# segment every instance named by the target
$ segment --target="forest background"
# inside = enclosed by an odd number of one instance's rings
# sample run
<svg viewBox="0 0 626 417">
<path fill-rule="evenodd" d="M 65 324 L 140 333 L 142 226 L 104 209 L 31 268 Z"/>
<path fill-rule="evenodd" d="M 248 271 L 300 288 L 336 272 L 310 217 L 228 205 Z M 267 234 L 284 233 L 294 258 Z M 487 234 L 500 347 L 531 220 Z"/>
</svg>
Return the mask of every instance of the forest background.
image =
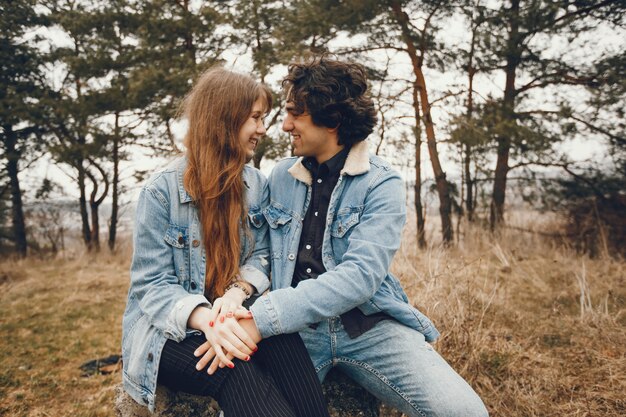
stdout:
<svg viewBox="0 0 626 417">
<path fill-rule="evenodd" d="M 0 415 L 112 415 L 112 394 L 120 374 L 81 377 L 80 362 L 119 351 L 118 328 L 127 290 L 133 198 L 145 177 L 180 151 L 184 122 L 177 117 L 179 104 L 199 73 L 215 64 L 251 74 L 274 89 L 275 106 L 267 117 L 268 132 L 257 148 L 253 164 L 267 172 L 274 161 L 289 154 L 289 139 L 280 129 L 282 100 L 279 83 L 290 61 L 326 53 L 362 63 L 368 72 L 380 123 L 369 139 L 371 150 L 389 160 L 406 178 L 409 215 L 403 246 L 393 265 L 412 301 L 433 318 L 444 335 L 435 347 L 476 387 L 493 415 L 623 415 L 626 411 L 625 308 L 626 168 L 625 101 L 626 79 L 626 6 L 623 1 L 522 1 L 313 0 L 255 1 L 131 0 L 94 1 L 64 0 L 1 0 L 0 145 L 0 298 Z"/>
</svg>

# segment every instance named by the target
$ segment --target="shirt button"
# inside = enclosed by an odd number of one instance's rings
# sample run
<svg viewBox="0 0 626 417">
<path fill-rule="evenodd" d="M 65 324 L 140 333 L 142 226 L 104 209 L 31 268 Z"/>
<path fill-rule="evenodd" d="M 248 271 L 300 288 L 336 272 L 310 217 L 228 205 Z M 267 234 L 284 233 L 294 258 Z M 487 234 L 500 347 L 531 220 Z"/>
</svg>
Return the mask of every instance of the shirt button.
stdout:
<svg viewBox="0 0 626 417">
<path fill-rule="evenodd" d="M 295 259 L 295 255 L 292 253 L 291 252 L 288 256 L 288 259 L 293 261 Z"/>
<path fill-rule="evenodd" d="M 194 239 L 192 242 L 193 247 L 198 247 L 200 244 L 199 240 Z"/>
<path fill-rule="evenodd" d="M 314 216 L 318 217 L 316 216 L 318 216 L 318 212 L 314 212 Z"/>
<path fill-rule="evenodd" d="M 311 268 L 307 268 L 306 271 L 307 273 L 311 273 L 312 272 Z"/>
<path fill-rule="evenodd" d="M 304 247 L 308 250 L 312 249 L 311 248 L 311 245 L 308 245 L 308 244 Z"/>
<path fill-rule="evenodd" d="M 317 183 L 322 183 L 322 179 L 321 178 L 317 180 Z"/>
</svg>

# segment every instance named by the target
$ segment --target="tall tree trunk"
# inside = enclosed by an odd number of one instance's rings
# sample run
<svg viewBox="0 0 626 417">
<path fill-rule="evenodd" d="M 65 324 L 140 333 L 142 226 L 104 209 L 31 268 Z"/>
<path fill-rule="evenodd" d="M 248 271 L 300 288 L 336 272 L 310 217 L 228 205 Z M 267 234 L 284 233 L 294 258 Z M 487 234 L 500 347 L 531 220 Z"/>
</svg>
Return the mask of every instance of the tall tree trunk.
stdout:
<svg viewBox="0 0 626 417">
<path fill-rule="evenodd" d="M 119 112 L 115 112 L 115 124 L 113 142 L 113 153 L 112 157 L 113 161 L 112 201 L 111 214 L 109 227 L 108 246 L 110 251 L 114 251 L 116 242 L 116 236 L 118 219 L 119 189 L 118 191 L 119 177 L 119 151 L 120 141 Z"/>
<path fill-rule="evenodd" d="M 26 232 L 23 208 L 22 195 L 18 177 L 19 171 L 19 160 L 21 155 L 17 149 L 17 137 L 11 126 L 4 126 L 7 139 L 6 147 L 7 169 L 10 184 L 12 207 L 12 219 L 13 237 L 15 245 L 15 250 L 19 257 L 26 257 L 27 253 L 27 245 Z"/>
<path fill-rule="evenodd" d="M 87 122 L 83 116 L 79 122 L 79 132 L 75 140 L 74 146 L 78 146 L 79 156 L 74 164 L 78 172 L 78 182 L 80 194 L 79 201 L 83 235 L 83 239 L 88 251 L 93 250 L 93 235 L 89 225 L 89 216 L 87 208 L 86 189 L 85 179 L 88 173 L 84 165 L 85 160 L 86 128 Z M 75 86 L 78 101 L 82 101 L 82 82 L 79 76 L 75 76 Z M 80 54 L 78 42 L 74 39 L 74 50 L 77 57 Z"/>
<path fill-rule="evenodd" d="M 466 141 L 462 146 L 463 158 L 463 172 L 467 196 L 465 202 L 467 217 L 468 221 L 473 222 L 475 206 L 473 188 L 474 190 L 474 181 L 471 170 L 472 144 Z M 473 83 L 476 70 L 473 65 L 477 36 L 478 24 L 474 25 L 472 21 L 473 26 L 472 31 L 472 37 L 468 59 L 468 87 L 467 110 L 466 116 L 468 125 L 472 126 L 473 110 Z"/>
<path fill-rule="evenodd" d="M 104 185 L 104 189 L 100 196 L 97 195 L 99 188 L 99 183 L 95 175 L 90 170 L 86 170 L 85 172 L 94 186 L 90 195 L 90 203 L 92 227 L 92 238 L 93 246 L 97 252 L 100 250 L 99 230 L 99 208 L 108 194 L 109 188 L 109 182 L 106 173 L 102 167 L 98 164 L 93 159 L 89 158 L 90 166 L 95 168 L 98 172 Z"/>
<path fill-rule="evenodd" d="M 464 176 L 466 192 L 467 194 L 465 203 L 467 216 L 468 221 L 473 222 L 474 217 L 475 206 L 473 188 L 474 190 L 474 181 L 472 177 L 471 170 L 471 160 L 472 148 L 470 144 L 465 144 L 464 149 Z"/>
<path fill-rule="evenodd" d="M 511 24 L 507 46 L 506 56 L 507 60 L 505 70 L 506 77 L 502 113 L 502 118 L 512 126 L 515 121 L 515 115 L 514 110 L 516 93 L 517 93 L 515 85 L 516 79 L 516 70 L 521 58 L 521 51 L 519 45 L 519 0 L 511 0 L 511 9 L 508 14 Z M 492 196 L 492 201 L 490 207 L 490 227 L 493 232 L 504 222 L 504 211 L 506 191 L 507 177 L 509 170 L 509 159 L 511 144 L 511 136 L 505 133 L 497 138 L 498 145 L 496 166 L 494 174 L 494 180 Z"/>
<path fill-rule="evenodd" d="M 492 231 L 495 231 L 503 223 L 504 217 L 504 209 L 506 188 L 508 169 L 509 171 L 508 163 L 510 148 L 510 140 L 506 137 L 502 137 L 498 139 L 497 158 L 492 195 L 492 201 L 490 207 L 490 226 Z"/>
<path fill-rule="evenodd" d="M 399 1 L 392 1 L 391 6 L 395 18 L 400 25 L 402 32 L 403 39 L 407 47 L 407 51 L 410 57 L 416 79 L 415 80 L 414 88 L 419 96 L 426 134 L 429 155 L 435 178 L 440 204 L 439 210 L 442 224 L 442 232 L 444 244 L 449 245 L 453 240 L 453 228 L 451 220 L 451 202 L 449 193 L 449 189 L 445 174 L 440 163 L 433 123 L 430 111 L 430 105 L 424 76 L 422 71 L 423 51 L 421 57 L 419 57 L 408 27 L 409 23 L 408 15 L 401 8 Z"/>
<path fill-rule="evenodd" d="M 92 238 L 92 246 L 95 251 L 98 252 L 100 251 L 99 228 L 99 204 L 94 201 L 90 201 L 91 220 Z"/>
<path fill-rule="evenodd" d="M 421 197 L 421 188 L 422 184 L 421 175 L 421 146 L 422 142 L 421 137 L 421 128 L 419 108 L 419 99 L 416 86 L 413 89 L 413 104 L 415 115 L 415 168 L 414 203 L 416 215 L 417 235 L 417 240 L 419 248 L 425 248 L 427 244 L 425 237 L 425 220 Z"/>
<path fill-rule="evenodd" d="M 76 166 L 78 173 L 78 183 L 80 194 L 79 203 L 81 218 L 82 229 L 83 239 L 88 251 L 91 251 L 92 247 L 92 237 L 91 230 L 89 224 L 89 217 L 87 207 L 85 184 L 85 180 L 86 176 L 82 160 Z"/>
</svg>

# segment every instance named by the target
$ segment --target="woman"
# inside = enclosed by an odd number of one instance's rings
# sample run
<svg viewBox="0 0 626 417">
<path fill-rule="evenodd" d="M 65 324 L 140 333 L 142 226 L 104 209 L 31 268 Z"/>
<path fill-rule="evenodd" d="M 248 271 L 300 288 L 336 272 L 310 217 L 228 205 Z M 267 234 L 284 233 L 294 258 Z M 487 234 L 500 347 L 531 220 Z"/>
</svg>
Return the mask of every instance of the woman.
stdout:
<svg viewBox="0 0 626 417">
<path fill-rule="evenodd" d="M 127 305 L 123 320 L 123 381 L 125 390 L 137 401 L 154 410 L 157 382 L 176 390 L 215 397 L 227 417 L 328 416 L 320 386 L 307 352 L 298 335 L 279 336 L 261 341 L 252 323 L 252 314 L 240 305 L 253 294 L 260 294 L 268 288 L 269 253 L 266 223 L 261 211 L 269 200 L 267 182 L 260 172 L 245 164 L 252 158 L 256 145 L 265 132 L 263 117 L 271 107 L 271 96 L 268 90 L 247 76 L 220 69 L 212 69 L 202 75 L 186 99 L 184 108 L 188 121 L 188 131 L 185 138 L 186 154 L 152 177 L 143 188 L 138 201 L 134 237 L 134 251 Z M 209 370 L 199 369 L 197 347 L 208 341 L 211 346 L 208 352 L 202 351 L 204 365 L 214 358 Z"/>
</svg>

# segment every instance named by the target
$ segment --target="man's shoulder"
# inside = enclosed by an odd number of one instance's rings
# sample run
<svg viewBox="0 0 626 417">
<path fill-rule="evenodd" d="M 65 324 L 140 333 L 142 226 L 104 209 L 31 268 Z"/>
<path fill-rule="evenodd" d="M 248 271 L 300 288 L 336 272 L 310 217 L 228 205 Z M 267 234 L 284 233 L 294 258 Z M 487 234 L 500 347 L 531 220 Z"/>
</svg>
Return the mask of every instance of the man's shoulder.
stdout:
<svg viewBox="0 0 626 417">
<path fill-rule="evenodd" d="M 299 157 L 293 156 L 292 157 L 288 157 L 284 158 L 279 161 L 278 162 L 275 167 L 274 170 L 279 169 L 281 172 L 282 170 L 286 171 L 298 161 Z"/>
<path fill-rule="evenodd" d="M 259 183 L 263 184 L 267 182 L 266 176 L 258 169 L 255 167 L 245 163 L 244 167 L 243 176 L 244 174 L 244 179 L 249 179 L 253 180 L 257 183 Z"/>
<path fill-rule="evenodd" d="M 395 170 L 390 163 L 386 160 L 377 155 L 373 154 L 370 154 L 369 158 L 370 166 L 376 169 L 387 171 L 394 171 L 395 173 Z"/>
<path fill-rule="evenodd" d="M 287 157 L 287 158 L 280 159 L 272 170 L 270 177 L 270 181 L 279 179 L 292 176 L 287 171 L 298 161 L 299 157 Z"/>
</svg>

